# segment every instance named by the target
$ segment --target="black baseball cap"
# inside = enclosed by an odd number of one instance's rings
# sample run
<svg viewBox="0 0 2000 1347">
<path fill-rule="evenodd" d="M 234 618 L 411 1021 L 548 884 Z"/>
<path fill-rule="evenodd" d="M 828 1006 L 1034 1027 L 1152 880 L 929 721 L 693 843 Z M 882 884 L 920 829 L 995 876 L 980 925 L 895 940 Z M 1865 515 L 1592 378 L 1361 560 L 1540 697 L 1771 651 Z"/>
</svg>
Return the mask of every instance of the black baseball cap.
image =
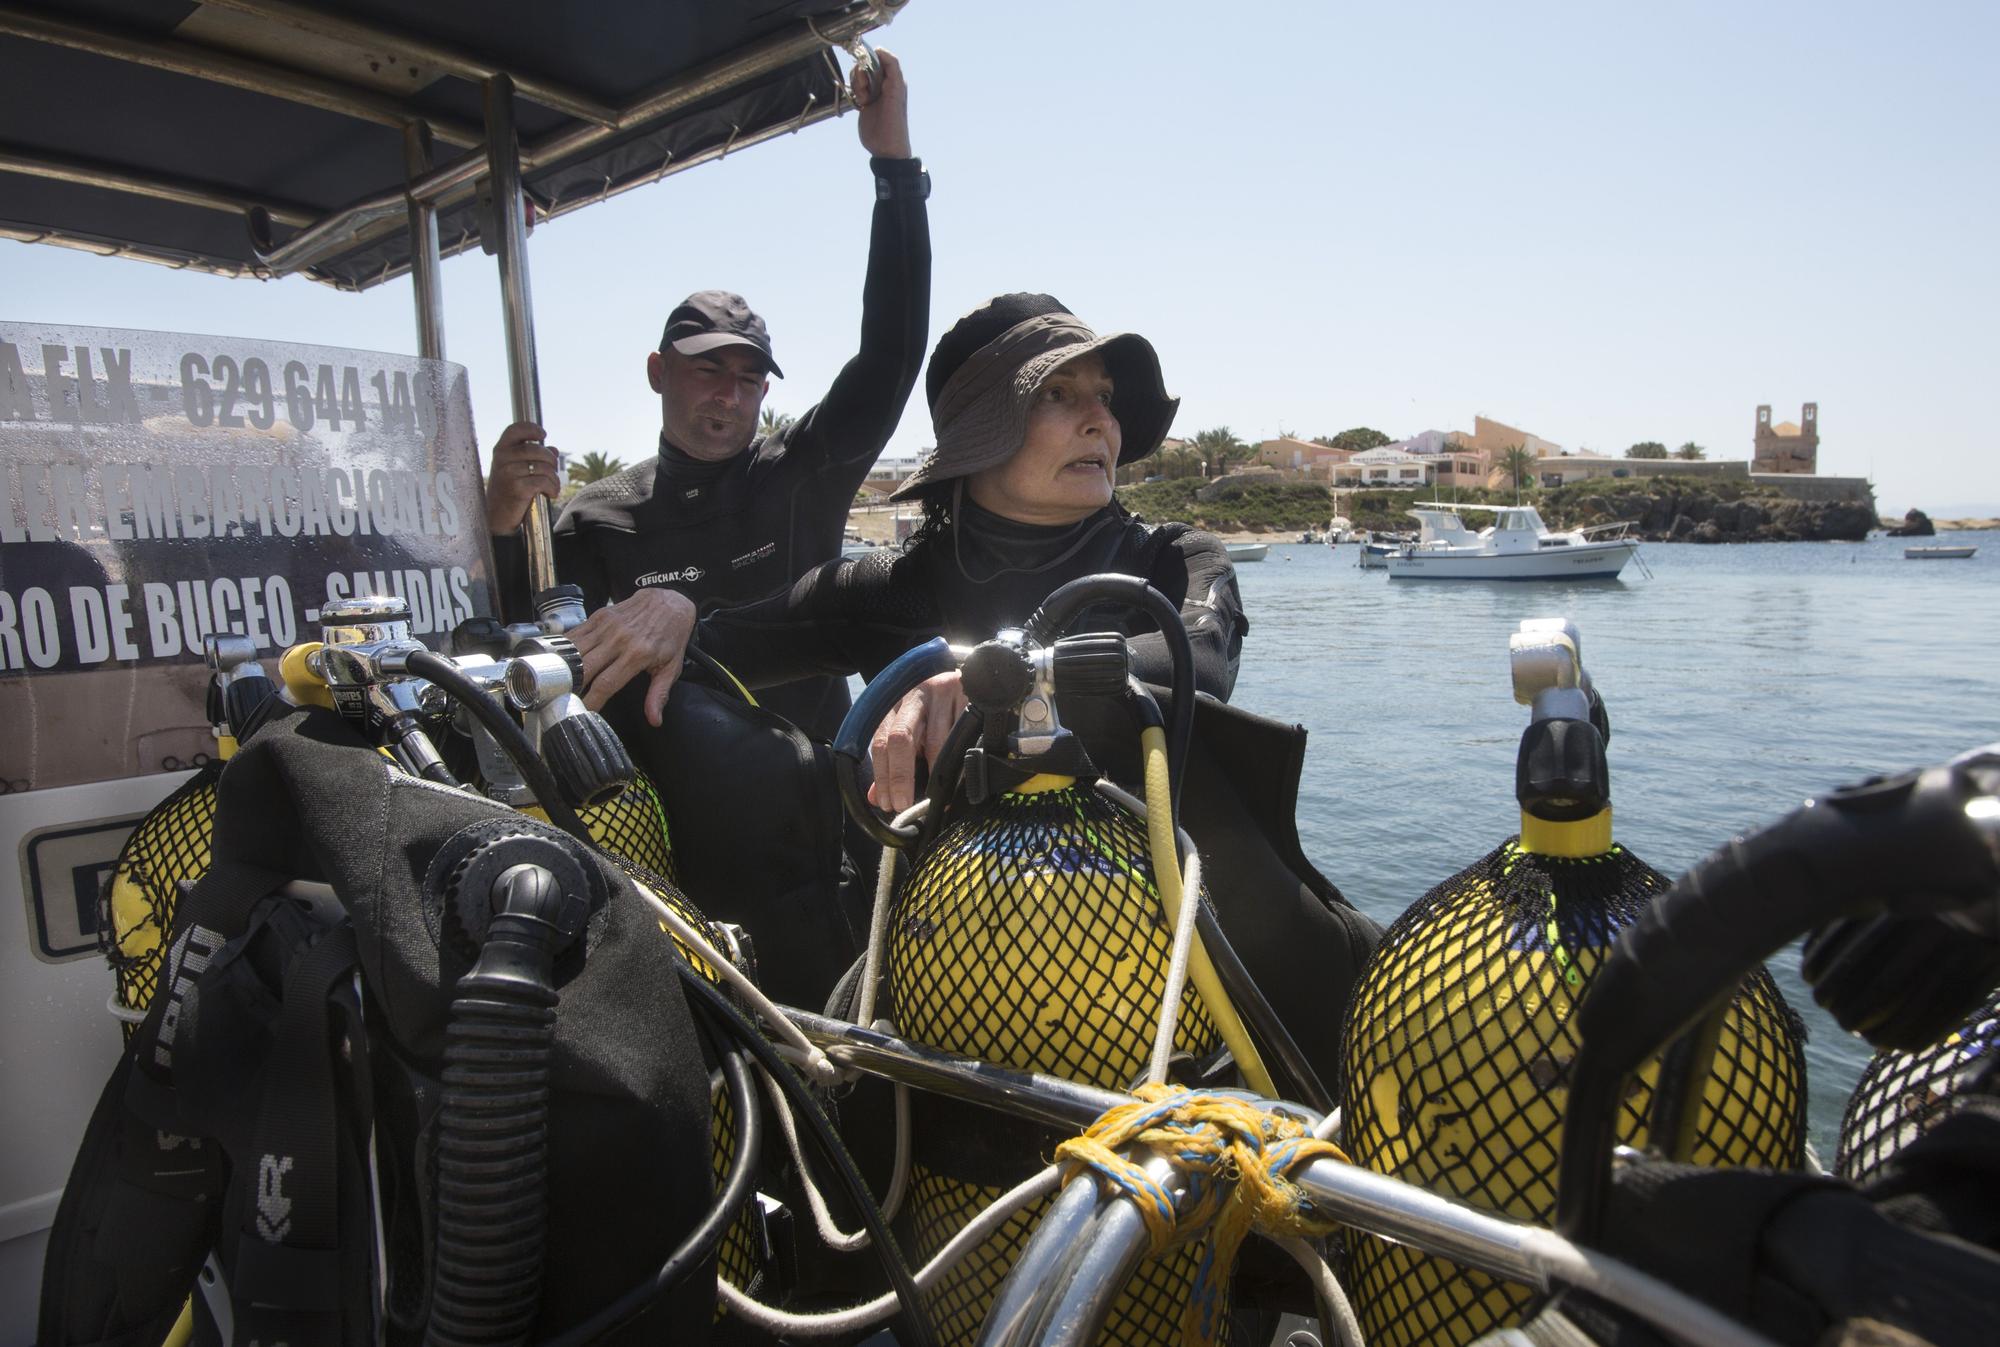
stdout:
<svg viewBox="0 0 2000 1347">
<path fill-rule="evenodd" d="M 682 355 L 691 356 L 728 346 L 743 346 L 756 350 L 763 358 L 770 374 L 784 377 L 773 356 L 766 325 L 739 294 L 717 290 L 705 290 L 690 295 L 669 313 L 659 348 L 662 352 L 670 348 Z"/>
</svg>

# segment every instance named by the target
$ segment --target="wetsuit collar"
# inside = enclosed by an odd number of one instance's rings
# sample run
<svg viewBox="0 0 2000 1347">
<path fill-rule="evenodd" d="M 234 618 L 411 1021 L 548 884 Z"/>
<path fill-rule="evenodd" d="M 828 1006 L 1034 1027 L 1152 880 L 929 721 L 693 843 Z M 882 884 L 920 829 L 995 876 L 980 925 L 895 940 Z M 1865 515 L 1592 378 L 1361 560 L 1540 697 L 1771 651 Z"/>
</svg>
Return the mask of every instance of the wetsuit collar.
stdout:
<svg viewBox="0 0 2000 1347">
<path fill-rule="evenodd" d="M 714 461 L 696 459 L 670 443 L 662 432 L 659 441 L 656 495 L 663 494 L 676 499 L 698 499 L 727 472 L 736 466 L 741 454 Z"/>
<path fill-rule="evenodd" d="M 1031 573 L 1050 568 L 1071 557 L 1109 525 L 1116 523 L 1120 515 L 1115 505 L 1108 505 L 1082 520 L 1066 525 L 1038 525 L 1019 522 L 981 508 L 961 491 L 954 502 L 954 546 L 958 566 L 965 579 L 981 585 L 1009 573 Z"/>
</svg>

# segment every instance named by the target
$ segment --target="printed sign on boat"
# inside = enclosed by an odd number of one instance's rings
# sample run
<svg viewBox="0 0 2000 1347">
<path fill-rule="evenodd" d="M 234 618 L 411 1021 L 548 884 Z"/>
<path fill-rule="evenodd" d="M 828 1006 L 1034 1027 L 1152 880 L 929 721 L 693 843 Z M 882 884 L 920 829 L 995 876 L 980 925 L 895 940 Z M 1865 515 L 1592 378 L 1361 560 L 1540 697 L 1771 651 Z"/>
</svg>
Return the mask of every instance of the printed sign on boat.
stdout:
<svg viewBox="0 0 2000 1347">
<path fill-rule="evenodd" d="M 459 365 L 395 355 L 212 336 L 0 323 L 0 722 L 13 727 L 0 743 L 0 790 L 38 789 L 197 766 L 212 748 L 205 710 L 201 636 L 228 631 L 251 637 L 270 672 L 284 647 L 313 638 L 321 605 L 361 593 L 395 593 L 409 602 L 414 633 L 437 643 L 464 617 L 491 612 L 491 565 L 465 371 Z"/>
</svg>

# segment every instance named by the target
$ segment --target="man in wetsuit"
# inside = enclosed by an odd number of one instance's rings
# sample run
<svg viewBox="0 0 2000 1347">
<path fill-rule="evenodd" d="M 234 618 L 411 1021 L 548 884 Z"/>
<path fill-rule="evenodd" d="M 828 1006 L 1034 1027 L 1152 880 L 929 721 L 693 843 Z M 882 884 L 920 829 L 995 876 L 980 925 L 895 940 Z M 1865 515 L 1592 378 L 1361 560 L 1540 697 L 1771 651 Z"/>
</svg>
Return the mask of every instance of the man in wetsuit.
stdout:
<svg viewBox="0 0 2000 1347">
<path fill-rule="evenodd" d="M 677 633 L 663 600 L 669 590 L 684 595 L 701 610 L 763 597 L 838 554 L 852 498 L 897 424 L 925 355 L 929 301 L 928 177 L 910 151 L 906 88 L 897 58 L 880 50 L 878 73 L 857 67 L 852 77 L 861 144 L 870 154 L 877 194 L 863 301 L 861 345 L 820 403 L 775 435 L 756 435 L 769 374 L 781 375 L 765 324 L 739 296 L 721 291 L 698 291 L 670 312 L 659 350 L 647 356 L 648 383 L 661 398 L 662 424 L 658 456 L 582 489 L 555 524 L 554 544 L 559 577 L 582 587 L 591 617 L 569 634 L 584 657 L 585 702 L 598 709 L 637 675 L 651 673 L 644 714 L 656 726 L 679 664 Z M 517 422 L 503 433 L 493 452 L 486 496 L 503 594 L 517 604 L 527 596 L 525 550 L 516 534 L 534 494 L 558 495 L 557 456 L 538 425 Z M 817 676 L 765 691 L 758 700 L 818 738 L 831 738 L 849 704 L 844 680 Z"/>
</svg>

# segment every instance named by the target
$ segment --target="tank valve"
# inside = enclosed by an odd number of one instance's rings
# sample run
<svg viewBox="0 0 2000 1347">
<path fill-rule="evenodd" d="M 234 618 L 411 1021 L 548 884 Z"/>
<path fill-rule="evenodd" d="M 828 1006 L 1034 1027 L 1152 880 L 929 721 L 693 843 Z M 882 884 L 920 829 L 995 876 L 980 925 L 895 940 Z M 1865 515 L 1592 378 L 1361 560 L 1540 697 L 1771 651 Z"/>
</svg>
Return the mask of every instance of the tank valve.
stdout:
<svg viewBox="0 0 2000 1347">
<path fill-rule="evenodd" d="M 1509 649 L 1515 701 L 1531 708 L 1531 722 L 1523 735 L 1517 757 L 1516 795 L 1523 811 L 1550 822 L 1574 822 L 1594 817 L 1606 808 L 1610 802 L 1608 765 L 1605 754 L 1609 719 L 1580 659 L 1580 633 L 1567 619 L 1526 620 L 1510 638 Z"/>
</svg>

